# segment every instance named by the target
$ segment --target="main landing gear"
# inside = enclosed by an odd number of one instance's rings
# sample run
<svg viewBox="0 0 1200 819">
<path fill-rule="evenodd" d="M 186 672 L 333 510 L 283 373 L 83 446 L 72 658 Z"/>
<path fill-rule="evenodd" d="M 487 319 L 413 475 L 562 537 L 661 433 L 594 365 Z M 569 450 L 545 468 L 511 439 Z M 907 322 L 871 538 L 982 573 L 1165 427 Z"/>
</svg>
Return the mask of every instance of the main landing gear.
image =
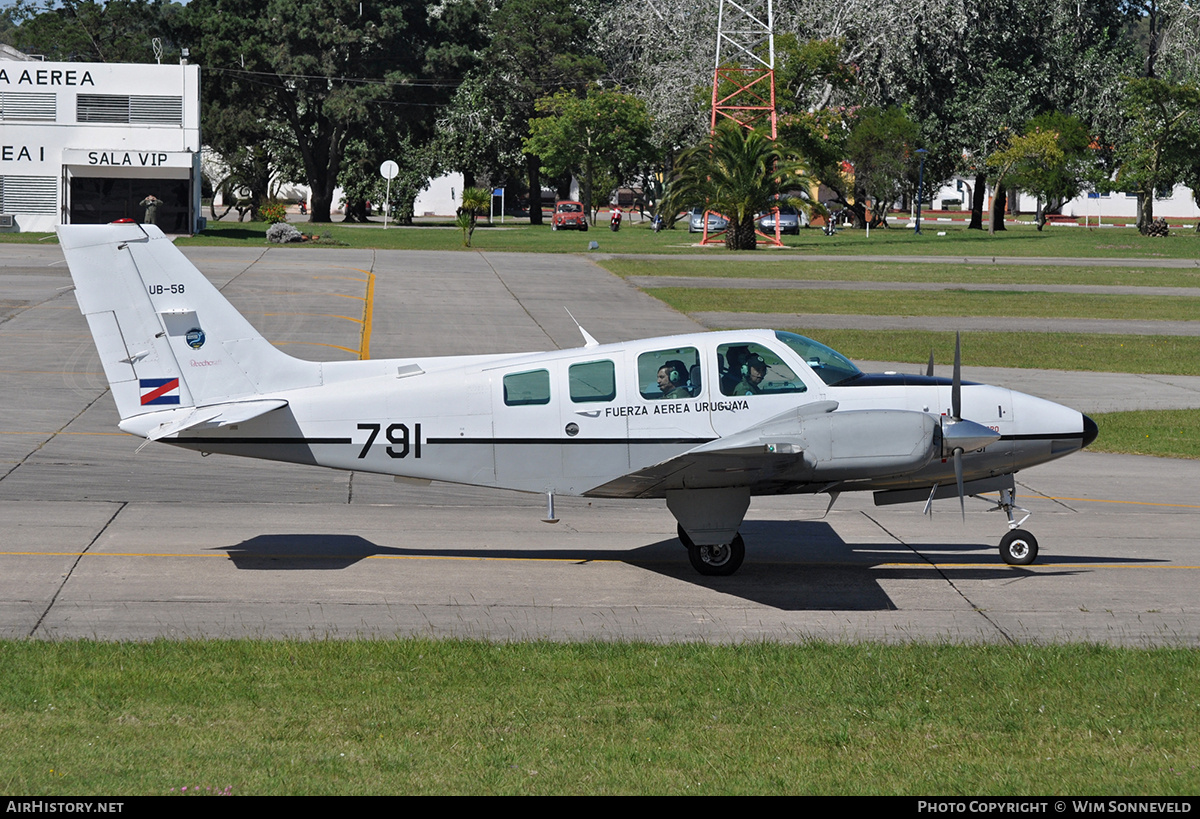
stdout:
<svg viewBox="0 0 1200 819">
<path fill-rule="evenodd" d="M 688 535 L 680 524 L 677 529 L 679 539 L 688 551 L 690 562 L 698 573 L 708 576 L 728 576 L 734 574 L 742 565 L 745 555 L 745 547 L 743 539 L 738 532 L 729 544 L 697 546 Z"/>
<path fill-rule="evenodd" d="M 1027 531 L 1018 527 L 1030 517 L 1030 511 L 1016 505 L 1013 498 L 1013 489 L 1002 489 L 996 509 L 990 511 L 1004 511 L 1008 519 L 1009 532 L 1001 539 L 999 547 L 1001 557 L 1008 565 L 1030 565 L 1036 560 L 1038 553 L 1038 543 L 1035 537 Z M 1027 514 L 1019 521 L 1015 521 L 1014 510 L 1019 510 Z"/>
</svg>

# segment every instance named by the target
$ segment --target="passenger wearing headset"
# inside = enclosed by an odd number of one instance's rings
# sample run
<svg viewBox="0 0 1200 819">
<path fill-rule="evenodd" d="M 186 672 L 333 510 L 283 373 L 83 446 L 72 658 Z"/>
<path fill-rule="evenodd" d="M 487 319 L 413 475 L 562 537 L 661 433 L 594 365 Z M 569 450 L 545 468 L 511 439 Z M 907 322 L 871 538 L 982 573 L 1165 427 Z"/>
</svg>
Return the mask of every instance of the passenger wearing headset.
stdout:
<svg viewBox="0 0 1200 819">
<path fill-rule="evenodd" d="M 758 395 L 764 393 L 760 386 L 769 368 L 763 358 L 755 354 L 750 354 L 745 360 L 741 368 L 742 378 L 733 391 L 733 396 Z"/>
<path fill-rule="evenodd" d="M 657 384 L 664 395 L 660 396 L 665 399 L 673 399 L 690 398 L 691 394 L 686 385 L 687 379 L 686 368 L 682 361 L 676 360 L 671 360 L 664 363 L 659 369 L 657 375 Z"/>
</svg>

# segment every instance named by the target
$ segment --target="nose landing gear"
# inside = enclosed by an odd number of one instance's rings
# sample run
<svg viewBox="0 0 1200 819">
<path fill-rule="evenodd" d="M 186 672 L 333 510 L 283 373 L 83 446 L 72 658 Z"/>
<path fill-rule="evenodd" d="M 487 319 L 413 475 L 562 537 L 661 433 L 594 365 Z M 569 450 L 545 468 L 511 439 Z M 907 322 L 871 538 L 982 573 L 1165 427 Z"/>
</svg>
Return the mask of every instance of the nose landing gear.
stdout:
<svg viewBox="0 0 1200 819">
<path fill-rule="evenodd" d="M 1030 511 L 1014 504 L 1013 489 L 1002 489 L 995 511 L 1004 511 L 1008 519 L 1009 532 L 1001 539 L 999 547 L 1001 557 L 1008 565 L 1030 565 L 1036 560 L 1038 553 L 1038 541 L 1030 532 L 1019 528 L 1031 515 Z M 1019 521 L 1015 520 L 1014 509 L 1027 513 Z"/>
</svg>

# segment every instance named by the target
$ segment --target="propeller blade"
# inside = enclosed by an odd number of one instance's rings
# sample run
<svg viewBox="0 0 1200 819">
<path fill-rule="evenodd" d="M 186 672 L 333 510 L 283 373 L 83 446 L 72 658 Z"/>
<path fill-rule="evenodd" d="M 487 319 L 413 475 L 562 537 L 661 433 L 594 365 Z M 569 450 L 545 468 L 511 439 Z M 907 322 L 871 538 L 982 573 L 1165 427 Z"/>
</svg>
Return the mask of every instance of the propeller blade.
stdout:
<svg viewBox="0 0 1200 819">
<path fill-rule="evenodd" d="M 952 387 L 952 413 L 951 417 L 956 421 L 961 419 L 961 357 L 960 353 L 961 345 L 961 334 L 959 331 L 956 335 L 956 341 L 953 370 Z"/>
<path fill-rule="evenodd" d="M 934 351 L 932 347 L 931 350 L 927 366 L 926 373 L 925 373 L 927 377 L 932 377 L 934 374 Z"/>
<path fill-rule="evenodd" d="M 961 448 L 954 451 L 954 463 L 956 480 L 958 493 L 960 500 L 960 507 L 963 521 L 965 524 L 965 504 L 962 459 L 963 450 Z"/>
</svg>

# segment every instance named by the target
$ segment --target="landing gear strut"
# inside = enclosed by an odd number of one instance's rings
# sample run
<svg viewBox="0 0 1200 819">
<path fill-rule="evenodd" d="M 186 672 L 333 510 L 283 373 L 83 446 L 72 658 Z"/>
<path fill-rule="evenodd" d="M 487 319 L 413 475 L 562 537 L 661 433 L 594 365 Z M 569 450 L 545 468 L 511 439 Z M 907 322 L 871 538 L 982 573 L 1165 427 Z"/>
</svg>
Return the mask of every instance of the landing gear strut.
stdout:
<svg viewBox="0 0 1200 819">
<path fill-rule="evenodd" d="M 1038 542 L 1032 534 L 1018 527 L 1030 517 L 1029 511 L 1015 504 L 1012 489 L 1001 489 L 1000 499 L 997 503 L 997 509 L 1005 512 L 1008 518 L 1009 532 L 1001 539 L 999 547 L 1000 554 L 1005 563 L 1012 565 L 1030 565 L 1036 560 L 1038 553 Z M 1015 520 L 1014 509 L 1027 513 L 1019 521 Z"/>
<path fill-rule="evenodd" d="M 733 574 L 740 568 L 745 556 L 745 544 L 739 532 L 729 544 L 697 546 L 680 524 L 677 528 L 679 540 L 687 548 L 691 564 L 700 574 L 708 576 L 728 576 Z"/>
</svg>

